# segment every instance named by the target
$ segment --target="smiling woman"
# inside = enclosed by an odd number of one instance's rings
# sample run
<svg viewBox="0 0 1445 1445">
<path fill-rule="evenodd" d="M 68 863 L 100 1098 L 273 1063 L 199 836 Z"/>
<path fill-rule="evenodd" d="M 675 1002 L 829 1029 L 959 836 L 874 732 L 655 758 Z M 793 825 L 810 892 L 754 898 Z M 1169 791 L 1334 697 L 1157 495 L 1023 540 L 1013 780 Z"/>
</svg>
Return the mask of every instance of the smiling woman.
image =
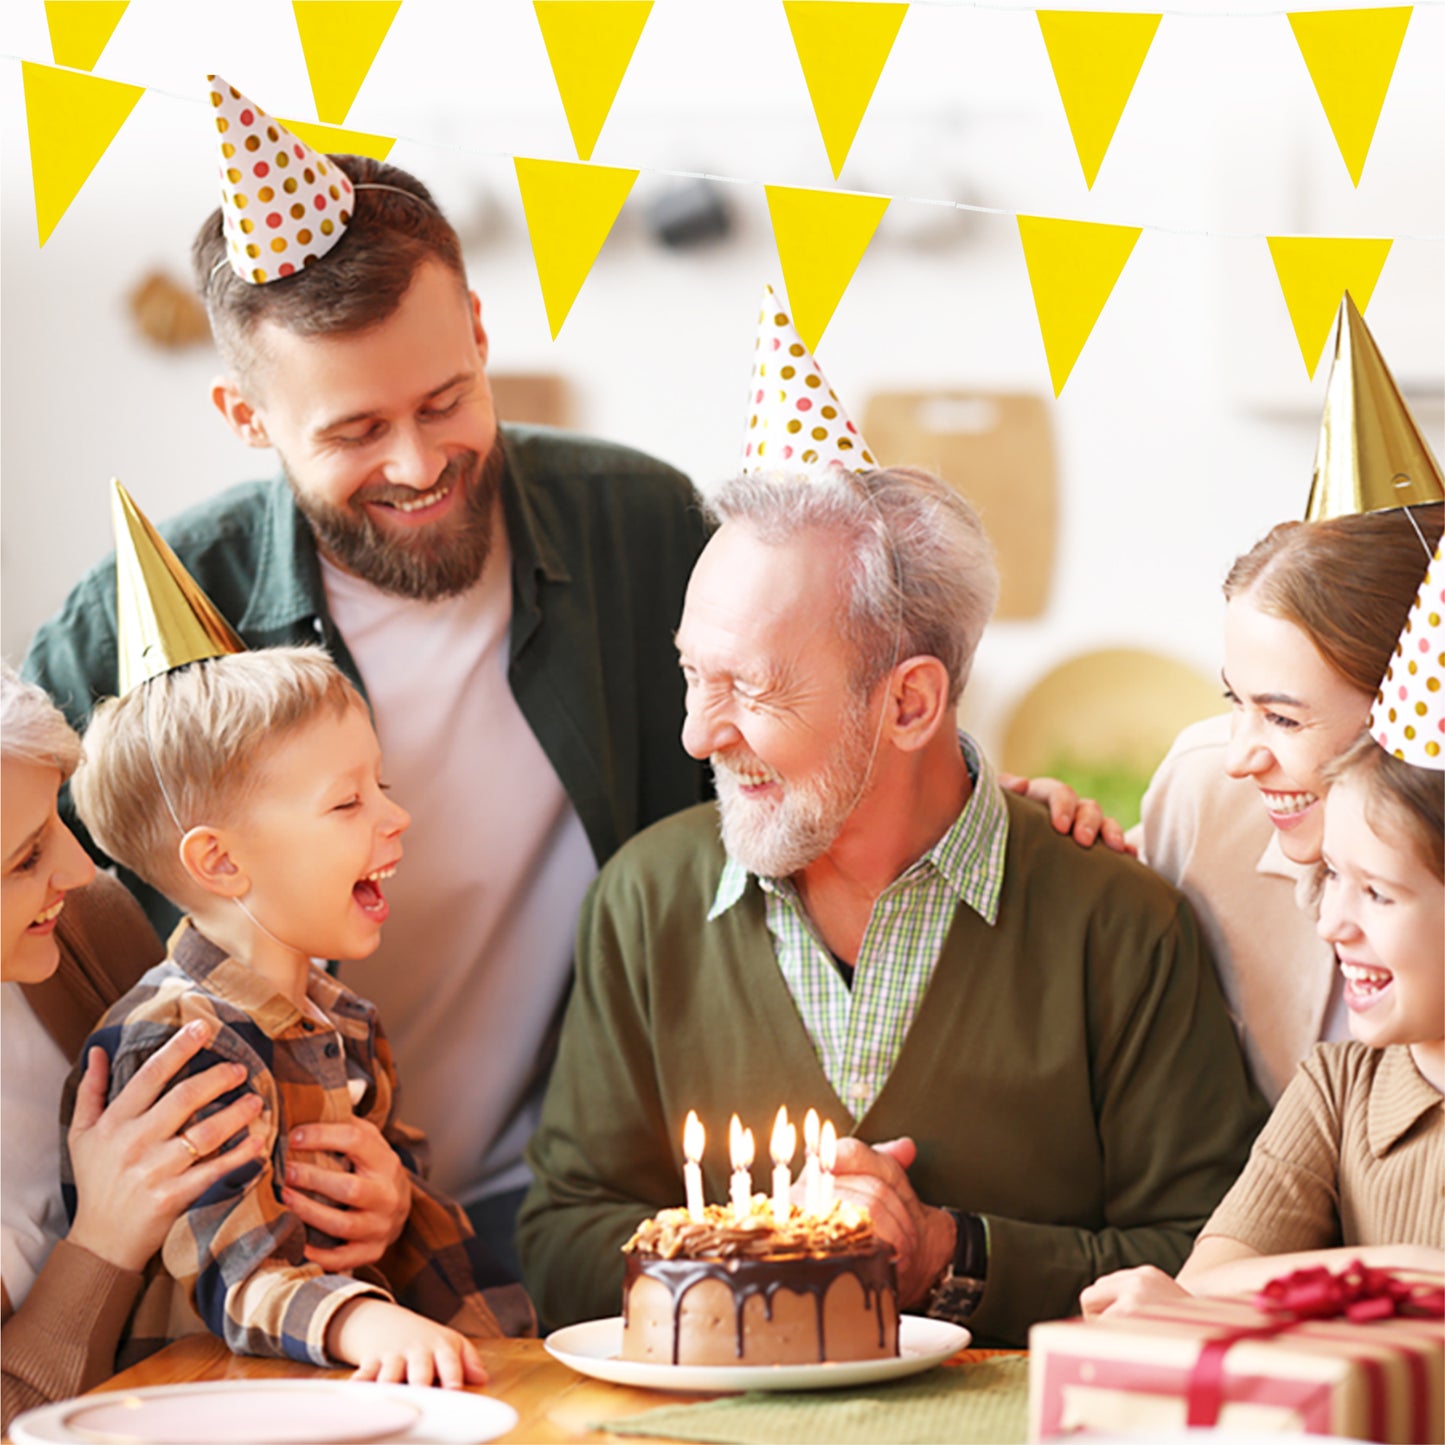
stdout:
<svg viewBox="0 0 1445 1445">
<path fill-rule="evenodd" d="M 1151 866 L 1186 892 L 1205 930 L 1256 1081 L 1272 1103 L 1317 1040 L 1346 1037 L 1347 1018 L 1333 957 L 1313 931 L 1307 887 L 1320 856 L 1327 766 L 1360 734 L 1441 527 L 1442 504 L 1280 525 L 1235 561 L 1223 586 L 1227 600 L 1222 676 L 1233 715 L 1186 728 L 1154 778 L 1143 804 L 1142 854 Z"/>
<path fill-rule="evenodd" d="M 78 739 L 42 691 L 21 681 L 7 666 L 0 678 L 0 800 L 3 904 L 0 1111 L 3 1117 L 0 1205 L 3 1248 L 3 1429 L 18 1411 L 88 1388 L 112 1372 L 120 1333 L 142 1283 L 139 1271 L 182 1208 L 246 1156 L 247 1145 L 218 1154 L 214 1152 L 255 1110 L 244 1098 L 186 1131 L 187 1119 L 236 1082 L 224 1065 L 190 1078 L 159 1105 L 156 1096 L 207 1042 L 206 1029 L 182 1030 L 104 1111 L 108 1068 L 95 1050 L 81 1083 L 68 1145 L 74 1160 L 78 1203 L 69 1231 L 60 1191 L 59 1130 L 61 1091 L 73 1056 L 103 1008 L 116 1000 L 163 951 L 137 906 L 118 883 L 101 877 L 57 814 L 57 789 L 81 756 Z"/>
</svg>

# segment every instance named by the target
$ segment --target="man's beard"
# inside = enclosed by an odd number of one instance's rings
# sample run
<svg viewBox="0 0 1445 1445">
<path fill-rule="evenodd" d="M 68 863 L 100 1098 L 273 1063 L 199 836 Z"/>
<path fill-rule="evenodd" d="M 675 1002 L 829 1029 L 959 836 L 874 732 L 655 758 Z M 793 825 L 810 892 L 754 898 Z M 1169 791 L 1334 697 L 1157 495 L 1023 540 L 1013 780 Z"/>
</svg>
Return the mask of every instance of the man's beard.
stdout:
<svg viewBox="0 0 1445 1445">
<path fill-rule="evenodd" d="M 312 527 L 322 552 L 343 568 L 385 592 L 415 600 L 432 601 L 460 594 L 478 582 L 491 548 L 494 507 L 506 461 L 500 444 L 495 444 L 484 460 L 471 450 L 451 459 L 430 489 L 449 482 L 464 493 L 446 518 L 431 526 L 408 531 L 383 527 L 369 512 L 365 503 L 416 499 L 414 489 L 379 484 L 363 487 L 340 507 L 305 494 L 285 471 L 298 506 Z"/>
<path fill-rule="evenodd" d="M 753 801 L 743 796 L 736 772 L 751 763 L 760 771 L 766 767 L 747 750 L 712 755 L 711 761 L 719 803 L 722 839 L 728 855 L 754 875 L 773 878 L 789 877 L 817 861 L 832 845 L 864 794 L 871 770 L 875 739 L 865 701 L 850 699 L 837 751 L 814 777 L 800 783 L 780 782 L 781 797 L 775 801 Z"/>
</svg>

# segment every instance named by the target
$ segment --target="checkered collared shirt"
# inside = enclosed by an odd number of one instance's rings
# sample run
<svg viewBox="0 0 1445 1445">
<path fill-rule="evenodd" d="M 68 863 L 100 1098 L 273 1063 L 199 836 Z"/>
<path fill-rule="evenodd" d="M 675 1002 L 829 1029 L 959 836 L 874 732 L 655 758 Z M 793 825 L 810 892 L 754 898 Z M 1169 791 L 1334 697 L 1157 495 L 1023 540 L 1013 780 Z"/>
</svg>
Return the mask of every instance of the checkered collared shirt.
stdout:
<svg viewBox="0 0 1445 1445">
<path fill-rule="evenodd" d="M 812 924 L 790 879 L 757 878 L 766 896 L 766 917 L 777 960 L 831 1086 L 859 1122 L 881 1091 L 893 1067 L 935 967 L 957 905 L 963 901 L 989 923 L 995 922 L 1002 885 L 1008 829 L 1007 811 L 990 766 L 973 739 L 960 732 L 960 742 L 974 787 L 958 818 L 937 843 L 911 865 L 876 899 L 856 963 L 852 989 L 845 984 Z M 724 867 L 708 918 L 710 922 L 731 908 L 745 893 L 750 874 L 730 857 Z"/>
<path fill-rule="evenodd" d="M 500 1333 L 474 1282 L 466 1244 L 472 1231 L 460 1209 L 428 1187 L 420 1174 L 424 1136 L 395 1119 L 396 1075 L 388 1044 L 371 1006 L 317 967 L 310 974 L 307 1010 L 298 1009 L 258 975 L 211 944 L 186 920 L 172 937 L 168 955 L 110 1010 L 87 1042 L 66 1090 L 62 1113 L 68 1122 L 84 1061 L 92 1045 L 103 1047 L 110 1059 L 110 1096 L 113 1100 L 150 1056 L 189 1021 L 206 1018 L 218 1025 L 215 1039 L 182 1072 L 181 1079 L 223 1061 L 242 1063 L 246 1081 L 203 1112 L 214 1112 L 245 1091 L 260 1093 L 264 1108 L 249 1129 L 267 1140 L 265 1156 L 235 1169 L 180 1215 L 151 1265 L 117 1362 L 122 1369 L 172 1340 L 207 1328 L 236 1352 L 335 1366 L 325 1349 L 326 1329 L 339 1307 L 357 1296 L 387 1298 L 471 1336 Z M 288 1158 L 337 1169 L 347 1166 L 338 1156 L 293 1150 L 288 1135 L 298 1125 L 352 1119 L 366 1118 L 380 1130 L 410 1175 L 411 1211 L 401 1234 L 375 1266 L 345 1274 L 328 1273 L 305 1258 L 306 1244 L 334 1244 L 327 1236 L 312 1235 L 279 1198 Z M 67 1208 L 75 1214 L 74 1178 L 69 1150 L 62 1146 L 62 1182 Z"/>
</svg>

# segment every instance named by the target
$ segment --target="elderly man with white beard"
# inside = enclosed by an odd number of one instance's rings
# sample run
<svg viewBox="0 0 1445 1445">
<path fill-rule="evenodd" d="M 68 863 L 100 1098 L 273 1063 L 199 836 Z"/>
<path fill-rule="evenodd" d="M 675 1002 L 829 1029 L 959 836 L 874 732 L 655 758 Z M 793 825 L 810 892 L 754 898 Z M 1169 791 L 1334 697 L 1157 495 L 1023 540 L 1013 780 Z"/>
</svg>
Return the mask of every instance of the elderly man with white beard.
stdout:
<svg viewBox="0 0 1445 1445">
<path fill-rule="evenodd" d="M 557 1324 L 617 1313 L 624 1270 L 620 1247 L 643 1218 L 683 1200 L 682 1121 L 694 1108 L 717 1142 L 734 1112 L 764 1130 L 782 1103 L 796 1119 L 811 1107 L 839 1126 L 838 1194 L 869 1209 L 879 1234 L 896 1249 L 902 1308 L 969 1322 L 977 1339 L 1021 1345 L 1031 1322 L 1071 1312 L 1084 1285 L 1124 1263 L 1178 1269 L 1198 1228 L 1240 1170 L 1262 1116 L 1193 918 L 1180 896 L 1133 860 L 1059 836 L 1043 811 L 1002 791 L 976 742 L 956 729 L 955 709 L 998 589 L 992 552 L 977 515 L 948 485 L 924 472 L 831 470 L 814 477 L 744 476 L 723 485 L 711 503 L 720 526 L 695 566 L 676 640 L 688 695 L 684 747 L 713 765 L 719 799 L 661 822 L 629 842 L 603 870 L 582 910 L 575 985 L 540 1126 L 528 1154 L 536 1177 L 518 1226 L 524 1273 L 544 1318 Z M 708 1197 L 727 1197 L 727 1151 L 715 1146 L 703 1163 Z"/>
</svg>

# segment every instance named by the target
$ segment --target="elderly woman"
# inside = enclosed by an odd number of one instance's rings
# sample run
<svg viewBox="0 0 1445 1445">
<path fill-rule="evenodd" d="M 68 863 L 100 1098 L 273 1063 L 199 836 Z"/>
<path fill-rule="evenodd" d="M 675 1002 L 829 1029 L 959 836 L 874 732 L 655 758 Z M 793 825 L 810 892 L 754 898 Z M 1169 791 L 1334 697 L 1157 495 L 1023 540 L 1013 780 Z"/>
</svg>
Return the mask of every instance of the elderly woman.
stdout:
<svg viewBox="0 0 1445 1445">
<path fill-rule="evenodd" d="M 3 1005 L 0 1009 L 0 1113 L 3 1117 L 3 1163 L 0 1167 L 0 1223 L 3 1229 L 3 1429 L 17 1412 L 88 1388 L 111 1374 L 119 1335 L 142 1284 L 141 1271 L 182 1209 L 253 1152 L 249 1136 L 222 1153 L 214 1152 L 254 1116 L 260 1100 L 245 1095 L 201 1122 L 186 1125 L 194 1113 L 237 1084 L 234 1065 L 217 1065 L 160 1094 L 208 1040 L 204 1029 L 184 1032 L 155 1055 L 108 1108 L 105 1054 L 93 1049 L 78 1097 L 70 1137 L 79 1205 L 68 1231 L 60 1194 L 58 1117 L 61 1090 L 74 1054 L 103 1010 L 163 953 L 153 932 L 121 884 L 101 876 L 56 813 L 57 790 L 79 760 L 79 741 L 46 696 L 5 667 L 0 682 L 0 831 L 3 835 L 3 902 L 0 948 Z"/>
</svg>

